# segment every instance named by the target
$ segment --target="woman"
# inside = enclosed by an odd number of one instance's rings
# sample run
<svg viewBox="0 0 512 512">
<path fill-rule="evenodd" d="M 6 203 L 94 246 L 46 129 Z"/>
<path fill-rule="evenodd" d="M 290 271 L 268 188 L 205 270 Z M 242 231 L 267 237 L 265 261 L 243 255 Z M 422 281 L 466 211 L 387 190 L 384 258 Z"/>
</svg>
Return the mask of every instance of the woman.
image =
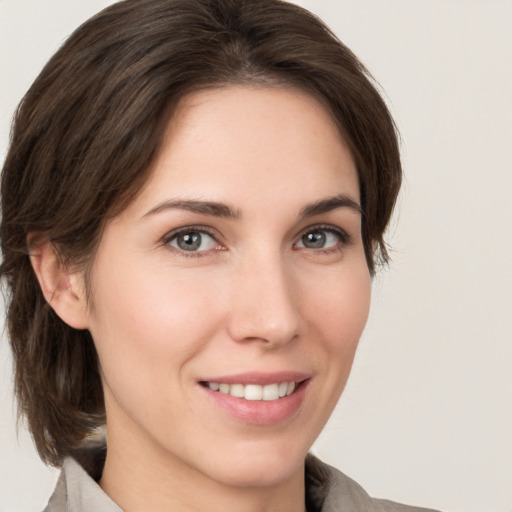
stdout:
<svg viewBox="0 0 512 512">
<path fill-rule="evenodd" d="M 64 468 L 47 510 L 270 510 L 419 510 L 370 498 L 355 482 L 306 454 L 332 411 L 344 387 L 369 308 L 370 280 L 379 262 L 388 260 L 383 237 L 402 180 L 394 122 L 360 62 L 315 18 L 295 5 L 271 0 L 127 0 L 104 10 L 76 31 L 47 65 L 20 105 L 2 178 L 2 273 L 11 294 L 7 324 L 16 363 L 16 391 L 42 460 Z M 93 436 L 106 421 L 106 445 Z"/>
</svg>

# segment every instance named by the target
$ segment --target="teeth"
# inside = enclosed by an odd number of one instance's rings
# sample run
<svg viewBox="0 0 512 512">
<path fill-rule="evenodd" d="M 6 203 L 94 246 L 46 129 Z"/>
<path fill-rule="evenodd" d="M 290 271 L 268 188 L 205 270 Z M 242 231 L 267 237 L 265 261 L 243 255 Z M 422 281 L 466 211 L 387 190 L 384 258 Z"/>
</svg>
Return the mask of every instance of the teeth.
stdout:
<svg viewBox="0 0 512 512">
<path fill-rule="evenodd" d="M 279 398 L 279 385 L 277 384 L 271 384 L 263 387 L 263 400 L 267 401 L 271 401 L 276 400 Z"/>
<path fill-rule="evenodd" d="M 245 391 L 244 398 L 247 400 L 262 400 L 263 394 L 263 390 L 262 386 L 258 385 L 254 385 L 250 384 L 252 385 L 246 385 L 245 387 Z"/>
<path fill-rule="evenodd" d="M 229 392 L 232 396 L 242 398 L 245 396 L 245 390 L 243 385 L 241 384 L 233 384 L 230 386 L 230 390 Z"/>
<path fill-rule="evenodd" d="M 225 394 L 229 394 L 236 397 L 251 401 L 273 401 L 291 394 L 296 389 L 296 384 L 293 380 L 292 382 L 285 382 L 269 384 L 264 386 L 252 384 L 245 385 L 241 384 L 228 384 L 224 383 L 208 382 L 207 385 L 209 389 Z"/>
</svg>

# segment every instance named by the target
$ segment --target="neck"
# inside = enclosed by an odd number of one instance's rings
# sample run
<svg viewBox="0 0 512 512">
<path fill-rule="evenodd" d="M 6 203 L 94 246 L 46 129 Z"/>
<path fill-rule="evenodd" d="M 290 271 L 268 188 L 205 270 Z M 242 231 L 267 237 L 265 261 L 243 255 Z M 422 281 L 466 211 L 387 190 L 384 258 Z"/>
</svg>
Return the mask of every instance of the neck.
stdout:
<svg viewBox="0 0 512 512">
<path fill-rule="evenodd" d="M 197 512 L 206 510 L 213 512 L 304 512 L 305 506 L 304 465 L 283 481 L 260 485 L 218 481 L 209 474 L 202 473 L 185 462 L 163 451 L 162 447 L 154 446 L 151 442 L 141 443 L 140 436 L 136 436 L 137 442 L 128 433 L 114 432 L 109 426 L 107 456 L 100 484 L 103 490 L 126 512 L 163 512 L 171 510 L 175 512 Z"/>
</svg>

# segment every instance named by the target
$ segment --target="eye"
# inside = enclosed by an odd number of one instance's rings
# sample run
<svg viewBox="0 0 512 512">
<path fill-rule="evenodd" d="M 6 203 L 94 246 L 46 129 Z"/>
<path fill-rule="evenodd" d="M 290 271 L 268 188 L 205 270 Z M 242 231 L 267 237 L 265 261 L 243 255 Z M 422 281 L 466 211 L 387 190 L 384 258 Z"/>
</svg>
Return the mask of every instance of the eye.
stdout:
<svg viewBox="0 0 512 512">
<path fill-rule="evenodd" d="M 296 247 L 301 248 L 317 250 L 320 249 L 334 249 L 347 242 L 348 235 L 341 231 L 331 228 L 318 227 L 309 230 L 302 235 L 296 244 Z"/>
<path fill-rule="evenodd" d="M 171 235 L 166 242 L 169 245 L 181 251 L 192 252 L 201 252 L 208 251 L 217 247 L 219 247 L 219 245 L 212 235 L 202 230 L 193 229 L 189 229 L 180 231 Z"/>
</svg>

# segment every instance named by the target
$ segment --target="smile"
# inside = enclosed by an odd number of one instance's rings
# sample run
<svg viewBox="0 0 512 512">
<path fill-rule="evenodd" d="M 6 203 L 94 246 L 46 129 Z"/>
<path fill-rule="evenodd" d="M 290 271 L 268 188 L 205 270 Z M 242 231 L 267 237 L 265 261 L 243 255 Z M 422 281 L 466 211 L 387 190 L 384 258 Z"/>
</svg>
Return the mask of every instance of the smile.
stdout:
<svg viewBox="0 0 512 512">
<path fill-rule="evenodd" d="M 228 384 L 229 383 L 206 382 L 203 384 L 211 390 L 224 394 L 228 394 L 237 398 L 242 398 L 249 401 L 274 401 L 292 394 L 297 386 L 294 380 L 289 382 L 272 383 L 267 385 L 249 384 L 245 385 L 240 383 Z"/>
<path fill-rule="evenodd" d="M 271 426 L 292 418 L 298 414 L 312 380 L 311 372 L 293 371 L 265 372 L 250 371 L 233 375 L 212 375 L 198 380 L 199 388 L 208 399 L 220 410 L 242 423 L 260 426 Z"/>
</svg>

